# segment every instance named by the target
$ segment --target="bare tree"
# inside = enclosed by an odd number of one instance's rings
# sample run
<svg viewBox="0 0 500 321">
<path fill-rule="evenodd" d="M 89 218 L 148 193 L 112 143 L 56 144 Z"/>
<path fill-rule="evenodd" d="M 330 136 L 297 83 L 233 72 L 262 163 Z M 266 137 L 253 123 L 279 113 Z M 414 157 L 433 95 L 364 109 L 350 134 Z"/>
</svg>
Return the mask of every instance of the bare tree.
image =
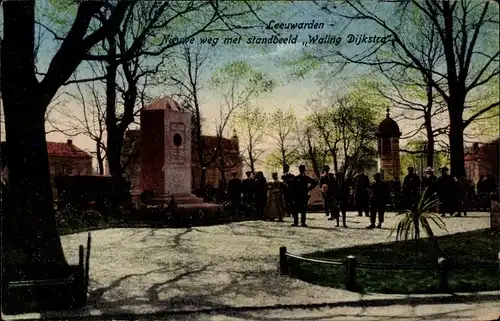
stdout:
<svg viewBox="0 0 500 321">
<path fill-rule="evenodd" d="M 64 277 L 70 271 L 62 249 L 56 226 L 52 198 L 45 131 L 45 116 L 47 108 L 59 89 L 70 77 L 92 47 L 115 30 L 122 20 L 130 2 L 121 0 L 107 18 L 95 31 L 89 30 L 90 22 L 104 8 L 103 1 L 82 2 L 77 5 L 76 15 L 70 29 L 51 61 L 45 76 L 40 82 L 36 76 L 34 51 L 35 47 L 35 1 L 3 1 L 3 36 L 1 50 L 2 69 L 1 78 L 2 95 L 5 114 L 5 125 L 8 148 L 7 166 L 9 171 L 9 208 L 2 211 L 2 267 L 32 275 L 29 268 L 36 266 L 36 271 L 39 277 Z"/>
<path fill-rule="evenodd" d="M 272 91 L 275 86 L 275 82 L 267 77 L 264 73 L 258 72 L 254 70 L 245 62 L 238 61 L 226 65 L 220 68 L 213 74 L 211 82 L 215 90 L 219 92 L 223 101 L 220 111 L 220 120 L 216 121 L 216 133 L 219 142 L 215 152 L 208 159 L 215 160 L 221 157 L 222 138 L 227 130 L 227 126 L 231 124 L 234 120 L 234 116 L 240 115 L 241 111 L 250 105 L 251 100 L 264 93 Z M 224 173 L 221 172 L 223 179 L 225 178 Z M 222 164 L 226 163 L 222 160 Z"/>
<path fill-rule="evenodd" d="M 75 110 L 74 107 L 63 106 L 59 108 L 54 107 L 57 117 L 47 117 L 48 124 L 52 127 L 51 131 L 55 131 L 71 137 L 83 135 L 91 139 L 95 145 L 95 149 L 94 153 L 96 157 L 99 174 L 103 175 L 105 170 L 104 162 L 107 155 L 107 150 L 105 138 L 105 109 L 102 94 L 96 86 L 96 82 L 90 82 L 86 84 L 76 84 L 76 93 L 68 92 L 64 93 L 71 98 L 72 102 L 76 102 L 82 107 Z"/>
<path fill-rule="evenodd" d="M 314 126 L 316 132 L 322 140 L 325 146 L 329 152 L 332 158 L 333 164 L 333 168 L 336 174 L 340 171 L 339 160 L 339 153 L 341 146 L 340 146 L 342 137 L 341 136 L 340 127 L 335 126 L 335 122 L 331 121 L 334 120 L 333 109 L 328 109 L 323 106 L 323 107 L 316 106 L 313 111 L 312 115 L 308 119 L 312 126 Z M 311 105 L 315 106 L 314 105 L 313 101 Z"/>
<path fill-rule="evenodd" d="M 390 85 L 385 88 L 378 86 L 377 90 L 381 96 L 392 102 L 393 106 L 403 111 L 402 115 L 405 119 L 413 121 L 417 128 L 406 136 L 411 137 L 423 131 L 427 139 L 427 144 L 425 151 L 427 159 L 426 166 L 434 167 L 434 161 L 435 141 L 437 137 L 448 133 L 449 125 L 435 126 L 439 118 L 446 110 L 446 104 L 438 93 L 434 90 L 433 81 L 443 85 L 443 77 L 438 78 L 427 70 L 435 70 L 443 63 L 444 55 L 443 47 L 436 30 L 425 16 L 417 16 L 413 18 L 414 30 L 407 31 L 406 37 L 413 36 L 412 49 L 416 57 L 426 70 L 416 70 L 403 66 L 392 66 L 388 68 L 381 65 L 377 66 L 382 75 L 386 78 Z M 396 47 L 391 47 L 393 56 L 399 54 Z"/>
<path fill-rule="evenodd" d="M 333 162 L 334 169 L 338 176 L 346 180 L 351 179 L 358 167 L 367 168 L 373 167 L 377 152 L 374 146 L 376 141 L 375 133 L 376 125 L 374 117 L 375 113 L 369 106 L 363 105 L 358 102 L 347 95 L 339 98 L 333 98 L 329 105 L 321 107 L 317 106 L 307 120 L 309 127 L 308 135 L 305 140 L 309 149 L 313 149 L 311 136 L 315 136 L 318 141 L 316 144 L 316 151 L 320 145 L 320 150 L 326 152 L 329 156 L 327 160 Z"/>
<path fill-rule="evenodd" d="M 329 162 L 330 156 L 328 149 L 325 145 L 321 138 L 317 135 L 316 128 L 311 123 L 307 122 L 303 128 L 299 128 L 301 133 L 298 138 L 299 142 L 301 158 L 308 163 L 312 165 L 313 171 L 319 179 L 321 175 L 321 167 Z"/>
<path fill-rule="evenodd" d="M 86 61 L 98 62 L 103 70 L 102 75 L 94 79 L 104 80 L 106 84 L 106 121 L 109 173 L 114 177 L 121 178 L 124 168 L 120 160 L 122 151 L 124 134 L 128 127 L 134 122 L 140 85 L 154 87 L 154 83 L 159 83 L 154 76 L 165 64 L 171 49 L 182 44 L 191 44 L 195 41 L 194 37 L 203 33 L 218 33 L 231 32 L 237 35 L 241 31 L 256 27 L 251 21 L 257 21 L 258 26 L 262 23 L 257 16 L 256 5 L 251 5 L 247 2 L 231 3 L 217 3 L 201 1 L 185 1 L 181 2 L 159 1 L 132 2 L 119 29 L 116 37 L 107 37 L 100 47 L 96 48 L 93 52 L 85 56 Z M 116 90 L 122 94 L 122 106 L 119 106 Z M 103 12 L 97 17 L 102 20 L 106 19 L 107 12 Z M 108 10 L 112 10 L 114 5 L 110 0 L 108 4 Z M 187 18 L 191 22 L 188 28 L 184 24 Z M 172 31 L 178 32 L 179 36 L 172 36 Z M 91 79 L 83 79 L 79 81 L 87 81 Z"/>
<path fill-rule="evenodd" d="M 446 1 L 428 0 L 422 1 L 412 0 L 390 5 L 395 10 L 389 13 L 385 10 L 377 10 L 377 5 L 358 1 L 345 1 L 346 11 L 331 10 L 322 2 L 321 8 L 332 15 L 354 21 L 366 21 L 383 30 L 391 37 L 387 44 L 379 43 L 362 52 L 350 55 L 339 52 L 336 56 L 341 58 L 334 62 L 343 65 L 348 63 L 387 68 L 399 67 L 412 69 L 428 76 L 428 80 L 446 103 L 450 122 L 449 134 L 451 169 L 452 175 L 465 176 L 464 157 L 464 131 L 472 122 L 485 113 L 499 106 L 498 100 L 483 106 L 468 118 L 464 120 L 464 114 L 471 98 L 500 73 L 499 62 L 499 43 L 491 41 L 498 33 L 498 7 L 488 1 L 481 2 L 465 0 L 455 1 Z M 405 37 L 401 30 L 416 30 L 420 27 L 413 23 L 415 13 L 426 17 L 437 34 L 444 53 L 444 67 L 430 69 L 420 61 L 413 37 Z M 382 49 L 392 44 L 394 52 L 398 53 L 397 57 L 384 55 Z M 444 78 L 444 84 L 438 81 Z"/>
<path fill-rule="evenodd" d="M 234 127 L 239 129 L 239 136 L 243 146 L 242 154 L 245 162 L 250 168 L 252 172 L 255 172 L 255 168 L 257 163 L 260 159 L 264 151 L 260 146 L 262 145 L 264 136 L 266 132 L 266 128 L 269 123 L 267 119 L 267 116 L 264 112 L 262 106 L 253 106 L 248 104 L 238 111 L 233 121 Z"/>
<path fill-rule="evenodd" d="M 170 75 L 170 80 L 178 91 L 177 95 L 182 99 L 187 110 L 191 112 L 193 116 L 193 128 L 192 143 L 194 144 L 201 169 L 200 186 L 202 189 L 205 185 L 206 177 L 206 169 L 210 164 L 214 160 L 207 156 L 205 142 L 202 135 L 202 120 L 200 92 L 202 88 L 202 77 L 205 65 L 209 56 L 208 48 L 200 43 L 191 45 L 185 44 L 178 47 L 176 53 L 171 58 L 174 65 L 178 64 L 178 68 L 173 69 L 173 75 Z"/>
<path fill-rule="evenodd" d="M 276 158 L 275 160 L 279 162 L 284 172 L 284 166 L 287 164 L 291 164 L 298 160 L 299 156 L 298 149 L 299 148 L 298 144 L 296 131 L 297 127 L 297 120 L 293 110 L 285 110 L 279 109 L 269 115 L 269 119 L 266 133 L 274 140 L 277 145 L 275 153 L 270 153 L 271 157 Z"/>
</svg>

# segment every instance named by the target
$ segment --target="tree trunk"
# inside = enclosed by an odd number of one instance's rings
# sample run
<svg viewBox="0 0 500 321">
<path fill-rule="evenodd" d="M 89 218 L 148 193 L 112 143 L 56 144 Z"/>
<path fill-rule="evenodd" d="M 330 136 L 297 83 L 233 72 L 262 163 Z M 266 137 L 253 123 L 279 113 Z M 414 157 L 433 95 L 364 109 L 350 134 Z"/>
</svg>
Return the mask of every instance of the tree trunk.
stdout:
<svg viewBox="0 0 500 321">
<path fill-rule="evenodd" d="M 108 132 L 107 141 L 107 145 L 108 151 L 107 155 L 110 175 L 115 178 L 122 178 L 123 170 L 121 162 L 121 155 L 123 143 L 123 135 L 120 135 L 119 131 L 115 129 Z"/>
<path fill-rule="evenodd" d="M 108 38 L 109 47 L 108 56 L 108 64 L 106 68 L 106 119 L 107 141 L 107 156 L 110 175 L 115 178 L 121 178 L 123 173 L 121 163 L 121 151 L 123 140 L 119 138 L 119 133 L 116 116 L 116 78 L 117 74 L 116 55 L 116 39 L 112 36 Z"/>
<path fill-rule="evenodd" d="M 433 168 L 434 166 L 435 141 L 434 135 L 431 122 L 430 115 L 425 114 L 425 125 L 427 140 L 427 145 L 426 162 L 426 166 L 429 167 Z"/>
<path fill-rule="evenodd" d="M 433 130 L 432 125 L 432 119 L 433 97 L 433 88 L 429 80 L 432 79 L 432 74 L 429 74 L 424 80 L 427 84 L 427 105 L 424 111 L 424 124 L 428 143 L 427 144 L 426 166 L 433 168 L 434 166 L 434 150 L 435 142 Z"/>
<path fill-rule="evenodd" d="M 3 264 L 8 267 L 14 268 L 20 272 L 28 274 L 30 278 L 39 277 L 44 278 L 54 274 L 59 276 L 60 268 L 67 267 L 56 225 L 51 188 L 46 139 L 45 140 L 44 112 L 34 113 L 24 113 L 26 106 L 32 106 L 36 104 L 35 99 L 28 101 L 17 100 L 11 92 L 3 95 L 6 120 L 6 135 L 8 147 L 8 156 L 7 163 L 10 183 L 9 198 L 10 205 L 8 211 L 2 213 L 3 249 L 2 253 L 4 257 Z M 34 275 L 30 273 L 33 267 L 41 275 Z M 27 86 L 19 90 L 24 92 Z"/>
<path fill-rule="evenodd" d="M 446 60 L 447 75 L 449 94 L 447 101 L 450 124 L 449 140 L 450 142 L 450 157 L 451 169 L 450 174 L 457 177 L 465 175 L 463 129 L 463 114 L 466 94 L 465 87 L 465 78 L 461 76 L 464 70 L 457 71 L 457 65 L 455 52 L 454 39 L 455 38 L 453 12 L 449 1 L 442 2 L 442 13 L 444 25 L 444 30 L 443 48 Z"/>
<path fill-rule="evenodd" d="M 250 148 L 249 148 L 248 155 L 249 159 L 250 167 L 252 173 L 255 173 L 255 165 L 252 153 L 252 149 Z"/>
<path fill-rule="evenodd" d="M 285 165 L 287 165 L 286 158 L 286 152 L 284 146 L 282 149 L 281 147 L 281 152 L 282 160 L 281 158 L 282 162 L 281 160 L 282 170 L 283 174 L 285 174 Z M 282 145 L 284 145 L 283 143 Z"/>
<path fill-rule="evenodd" d="M 102 154 L 102 150 L 100 144 L 100 142 L 97 142 L 96 145 L 96 155 L 98 167 L 98 171 L 100 175 L 104 175 L 104 160 Z"/>
<path fill-rule="evenodd" d="M 337 175 L 339 172 L 338 160 L 337 156 L 337 152 L 335 150 L 335 153 L 331 156 L 333 156 L 333 160 L 334 170 Z"/>
<path fill-rule="evenodd" d="M 449 139 L 450 145 L 450 166 L 451 164 L 450 174 L 455 177 L 465 176 L 464 148 L 463 129 L 463 120 L 462 111 L 461 107 L 457 108 L 453 105 L 449 107 L 450 125 Z"/>
<path fill-rule="evenodd" d="M 35 1 L 18 2 L 4 2 L 4 37 L 1 50 L 2 67 L 1 76 L 5 117 L 5 124 L 7 147 L 7 166 L 9 173 L 9 196 L 5 198 L 9 203 L 8 208 L 2 212 L 2 270 L 16 273 L 10 277 L 44 278 L 59 276 L 69 273 L 69 266 L 65 259 L 56 225 L 51 188 L 47 148 L 45 133 L 45 112 L 50 100 L 39 92 L 39 85 L 34 73 L 34 41 Z"/>
<path fill-rule="evenodd" d="M 317 159 L 317 152 L 315 148 L 312 146 L 309 136 L 307 139 L 308 147 L 308 151 L 309 157 L 312 163 L 313 169 L 317 176 L 319 178 L 321 174 L 320 173 L 318 164 Z"/>
</svg>

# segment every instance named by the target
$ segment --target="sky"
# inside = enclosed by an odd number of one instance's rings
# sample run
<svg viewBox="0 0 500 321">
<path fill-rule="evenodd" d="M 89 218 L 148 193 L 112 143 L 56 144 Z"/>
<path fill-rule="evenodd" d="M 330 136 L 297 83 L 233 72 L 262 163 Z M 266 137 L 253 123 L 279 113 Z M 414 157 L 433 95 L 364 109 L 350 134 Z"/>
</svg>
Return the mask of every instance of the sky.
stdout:
<svg viewBox="0 0 500 321">
<path fill-rule="evenodd" d="M 259 13 L 259 17 L 267 24 L 279 28 L 281 23 L 308 23 L 312 26 L 318 27 L 323 24 L 323 28 L 308 30 L 284 30 L 276 29 L 282 38 L 297 37 L 297 44 L 280 44 L 256 45 L 250 46 L 242 43 L 230 45 L 222 44 L 222 38 L 217 45 L 212 47 L 208 64 L 202 79 L 202 83 L 207 83 L 213 71 L 232 61 L 244 61 L 257 70 L 264 72 L 280 83 L 273 92 L 254 99 L 251 103 L 261 105 L 265 111 L 270 112 L 277 109 L 287 109 L 292 108 L 300 115 L 306 114 L 309 110 L 308 103 L 311 99 L 317 98 L 321 90 L 338 93 L 342 92 L 363 75 L 364 69 L 359 67 L 351 68 L 331 79 L 327 84 L 319 82 L 315 72 L 311 73 L 300 79 L 292 78 L 289 68 L 284 68 L 280 61 L 294 57 L 298 57 L 306 50 L 324 50 L 326 46 L 351 54 L 359 52 L 368 47 L 362 44 L 348 43 L 349 35 L 384 37 L 384 33 L 365 23 L 359 22 L 346 26 L 345 21 L 321 11 L 318 6 L 311 2 L 305 1 L 296 1 L 293 5 L 276 2 L 268 6 L 266 10 Z M 220 105 L 223 103 L 219 95 L 207 86 L 201 91 L 202 113 L 206 121 L 204 128 L 205 134 L 213 134 L 213 122 L 219 118 Z M 60 44 L 56 42 L 45 31 L 45 37 L 40 50 L 38 65 L 41 70 L 47 68 L 48 63 Z M 72 138 L 75 145 L 90 152 L 94 150 L 94 143 L 87 137 L 81 135 Z M 81 105 L 76 101 L 67 98 L 64 103 L 55 102 L 77 115 L 81 115 Z M 329 36 L 329 42 L 335 42 L 335 37 L 342 37 L 340 44 L 303 44 L 317 37 Z M 262 28 L 250 32 L 254 35 L 260 37 L 268 37 L 273 35 L 272 30 Z M 70 138 L 60 133 L 52 133 L 47 136 L 48 141 L 65 141 Z M 160 99 L 163 94 L 169 94 L 170 88 L 153 88 L 150 93 Z M 376 6 L 376 10 L 390 12 L 392 4 L 383 3 Z M 67 123 L 68 119 L 55 111 L 51 116 L 61 123 Z M 400 125 L 404 133 L 413 127 L 407 122 L 401 120 Z M 60 92 L 67 91 L 75 93 L 75 87 L 61 88 Z M 273 143 L 268 140 L 264 144 L 264 148 L 272 148 Z M 89 70 L 82 64 L 80 76 Z M 343 7 L 336 7 L 337 13 L 342 13 Z M 203 36 L 197 36 L 194 41 L 200 41 Z M 322 66 L 321 71 L 325 71 L 329 66 Z M 249 37 L 243 36 L 241 43 Z"/>
</svg>

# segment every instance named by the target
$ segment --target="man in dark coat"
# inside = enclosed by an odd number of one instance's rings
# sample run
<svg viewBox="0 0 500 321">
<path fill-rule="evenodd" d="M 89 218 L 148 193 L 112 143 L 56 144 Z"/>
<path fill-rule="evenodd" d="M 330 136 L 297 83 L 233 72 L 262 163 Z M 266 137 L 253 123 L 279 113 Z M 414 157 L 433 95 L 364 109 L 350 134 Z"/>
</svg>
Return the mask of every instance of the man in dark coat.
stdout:
<svg viewBox="0 0 500 321">
<path fill-rule="evenodd" d="M 381 173 L 374 174 L 374 181 L 371 185 L 370 213 L 370 225 L 366 228 L 375 228 L 375 224 L 378 213 L 378 223 L 377 228 L 381 228 L 384 221 L 384 214 L 386 209 L 386 205 L 389 199 L 389 191 L 388 184 L 381 179 Z"/>
<path fill-rule="evenodd" d="M 282 176 L 282 180 L 284 184 L 284 192 L 285 210 L 287 214 L 288 217 L 292 216 L 293 208 L 293 193 L 292 186 L 291 186 L 294 176 L 294 175 L 289 172 L 290 168 L 288 164 L 285 164 L 283 167 L 284 172 Z"/>
<path fill-rule="evenodd" d="M 370 182 L 368 176 L 364 174 L 363 169 L 360 169 L 355 179 L 355 188 L 354 186 L 355 194 L 355 203 L 356 209 L 358 213 L 358 216 L 362 216 L 363 212 L 365 212 L 365 216 L 369 218 L 369 196 Z"/>
<path fill-rule="evenodd" d="M 408 167 L 408 173 L 405 177 L 403 181 L 403 187 L 402 194 L 404 209 L 413 209 L 417 204 L 419 200 L 420 196 L 421 181 L 419 176 L 414 173 L 414 167 Z"/>
<path fill-rule="evenodd" d="M 336 220 L 336 227 L 339 227 L 339 222 L 340 214 L 342 213 L 343 226 L 346 227 L 346 214 L 345 207 L 343 212 L 341 208 L 340 191 L 341 193 L 339 183 L 333 173 L 329 173 L 329 181 L 330 185 L 329 185 L 327 193 L 329 200 L 330 211 L 332 216 L 328 220 Z"/>
<path fill-rule="evenodd" d="M 346 179 L 341 175 L 337 175 L 337 181 L 339 186 L 338 205 L 338 209 L 342 216 L 343 223 L 343 227 L 347 228 L 346 219 L 347 206 L 348 206 L 350 198 L 351 184 L 350 180 Z"/>
<path fill-rule="evenodd" d="M 439 206 L 439 211 L 443 218 L 447 212 L 452 216 L 454 212 L 455 208 L 454 204 L 457 191 L 457 184 L 449 174 L 448 176 L 448 168 L 444 166 L 441 170 L 442 175 L 437 179 L 437 195 L 440 203 Z"/>
<path fill-rule="evenodd" d="M 469 196 L 468 194 L 470 189 L 469 184 L 470 184 L 468 179 L 464 176 L 460 176 L 455 179 L 456 187 L 457 185 L 456 206 L 457 214 L 456 216 L 460 217 L 462 212 L 465 216 L 467 216 L 467 212 L 469 208 Z"/>
<path fill-rule="evenodd" d="M 433 199 L 438 196 L 436 195 L 437 189 L 437 178 L 434 174 L 434 170 L 430 167 L 427 167 L 425 171 L 426 176 L 423 178 L 422 183 L 422 188 L 424 192 L 424 197 L 427 199 Z"/>
<path fill-rule="evenodd" d="M 242 186 L 242 182 L 238 177 L 237 179 L 237 174 L 238 173 L 234 172 L 230 175 L 233 177 L 229 180 L 227 190 L 227 194 L 231 203 L 233 206 L 236 213 L 239 213 L 241 202 Z"/>
<path fill-rule="evenodd" d="M 334 191 L 330 191 L 330 186 L 331 188 L 333 183 L 330 178 L 329 173 L 330 168 L 326 164 L 323 168 L 323 173 L 320 178 L 320 182 L 319 184 L 322 191 L 322 194 L 324 202 L 324 210 L 327 217 L 331 215 L 331 219 L 333 219 L 332 206 L 331 201 L 333 201 L 332 197 L 331 197 L 333 192 L 334 195 Z"/>
<path fill-rule="evenodd" d="M 264 217 L 264 213 L 267 201 L 267 194 L 268 190 L 267 185 L 267 181 L 262 171 L 260 171 L 256 173 L 256 174 L 254 182 L 255 191 L 255 195 L 256 213 L 259 218 L 263 218 Z"/>
<path fill-rule="evenodd" d="M 494 200 L 498 199 L 499 195 L 497 194 L 499 193 L 497 184 L 493 175 L 491 174 L 487 174 L 486 176 L 485 183 L 484 185 L 487 196 L 487 210 L 490 210 L 491 205 L 491 201 Z"/>
<path fill-rule="evenodd" d="M 309 192 L 318 185 L 317 181 L 313 179 L 305 174 L 306 170 L 305 165 L 299 165 L 299 175 L 295 176 L 292 183 L 293 189 L 294 203 L 294 207 L 293 216 L 294 222 L 291 226 L 298 226 L 298 219 L 299 211 L 301 214 L 301 224 L 303 227 L 307 227 L 306 222 L 306 216 L 307 208 L 309 197 Z"/>
<path fill-rule="evenodd" d="M 255 191 L 254 180 L 252 176 L 252 172 L 250 171 L 246 171 L 248 172 L 245 172 L 246 177 L 242 182 L 242 186 L 243 202 L 246 208 L 250 209 L 251 211 L 255 206 L 254 202 L 255 198 L 255 194 L 254 196 Z"/>
<path fill-rule="evenodd" d="M 488 207 L 487 204 L 487 198 L 488 200 L 487 194 L 484 175 L 480 175 L 476 185 L 477 185 L 477 192 L 478 200 L 479 210 L 484 210 Z"/>
</svg>

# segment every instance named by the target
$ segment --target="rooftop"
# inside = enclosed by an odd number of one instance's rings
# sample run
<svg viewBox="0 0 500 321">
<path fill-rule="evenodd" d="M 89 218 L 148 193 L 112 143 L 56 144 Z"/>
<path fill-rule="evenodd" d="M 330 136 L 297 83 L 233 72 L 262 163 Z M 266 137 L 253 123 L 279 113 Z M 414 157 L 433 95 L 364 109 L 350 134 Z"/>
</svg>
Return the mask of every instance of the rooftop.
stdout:
<svg viewBox="0 0 500 321">
<path fill-rule="evenodd" d="M 167 110 L 165 109 L 176 111 L 184 111 L 182 107 L 174 100 L 169 96 L 164 96 L 164 97 L 157 100 L 152 103 L 144 108 L 143 110 Z"/>
<path fill-rule="evenodd" d="M 402 134 L 398 125 L 389 115 L 389 110 L 387 107 L 387 111 L 386 118 L 379 124 L 377 132 L 377 136 L 380 137 L 400 137 L 401 135 Z"/>
<path fill-rule="evenodd" d="M 47 149 L 49 157 L 60 157 L 81 158 L 92 158 L 92 156 L 86 152 L 79 148 L 73 144 L 72 140 L 67 140 L 66 144 L 65 142 L 47 142 Z M 4 158 L 6 154 L 7 148 L 7 142 L 1 142 L 2 158 Z"/>
</svg>

